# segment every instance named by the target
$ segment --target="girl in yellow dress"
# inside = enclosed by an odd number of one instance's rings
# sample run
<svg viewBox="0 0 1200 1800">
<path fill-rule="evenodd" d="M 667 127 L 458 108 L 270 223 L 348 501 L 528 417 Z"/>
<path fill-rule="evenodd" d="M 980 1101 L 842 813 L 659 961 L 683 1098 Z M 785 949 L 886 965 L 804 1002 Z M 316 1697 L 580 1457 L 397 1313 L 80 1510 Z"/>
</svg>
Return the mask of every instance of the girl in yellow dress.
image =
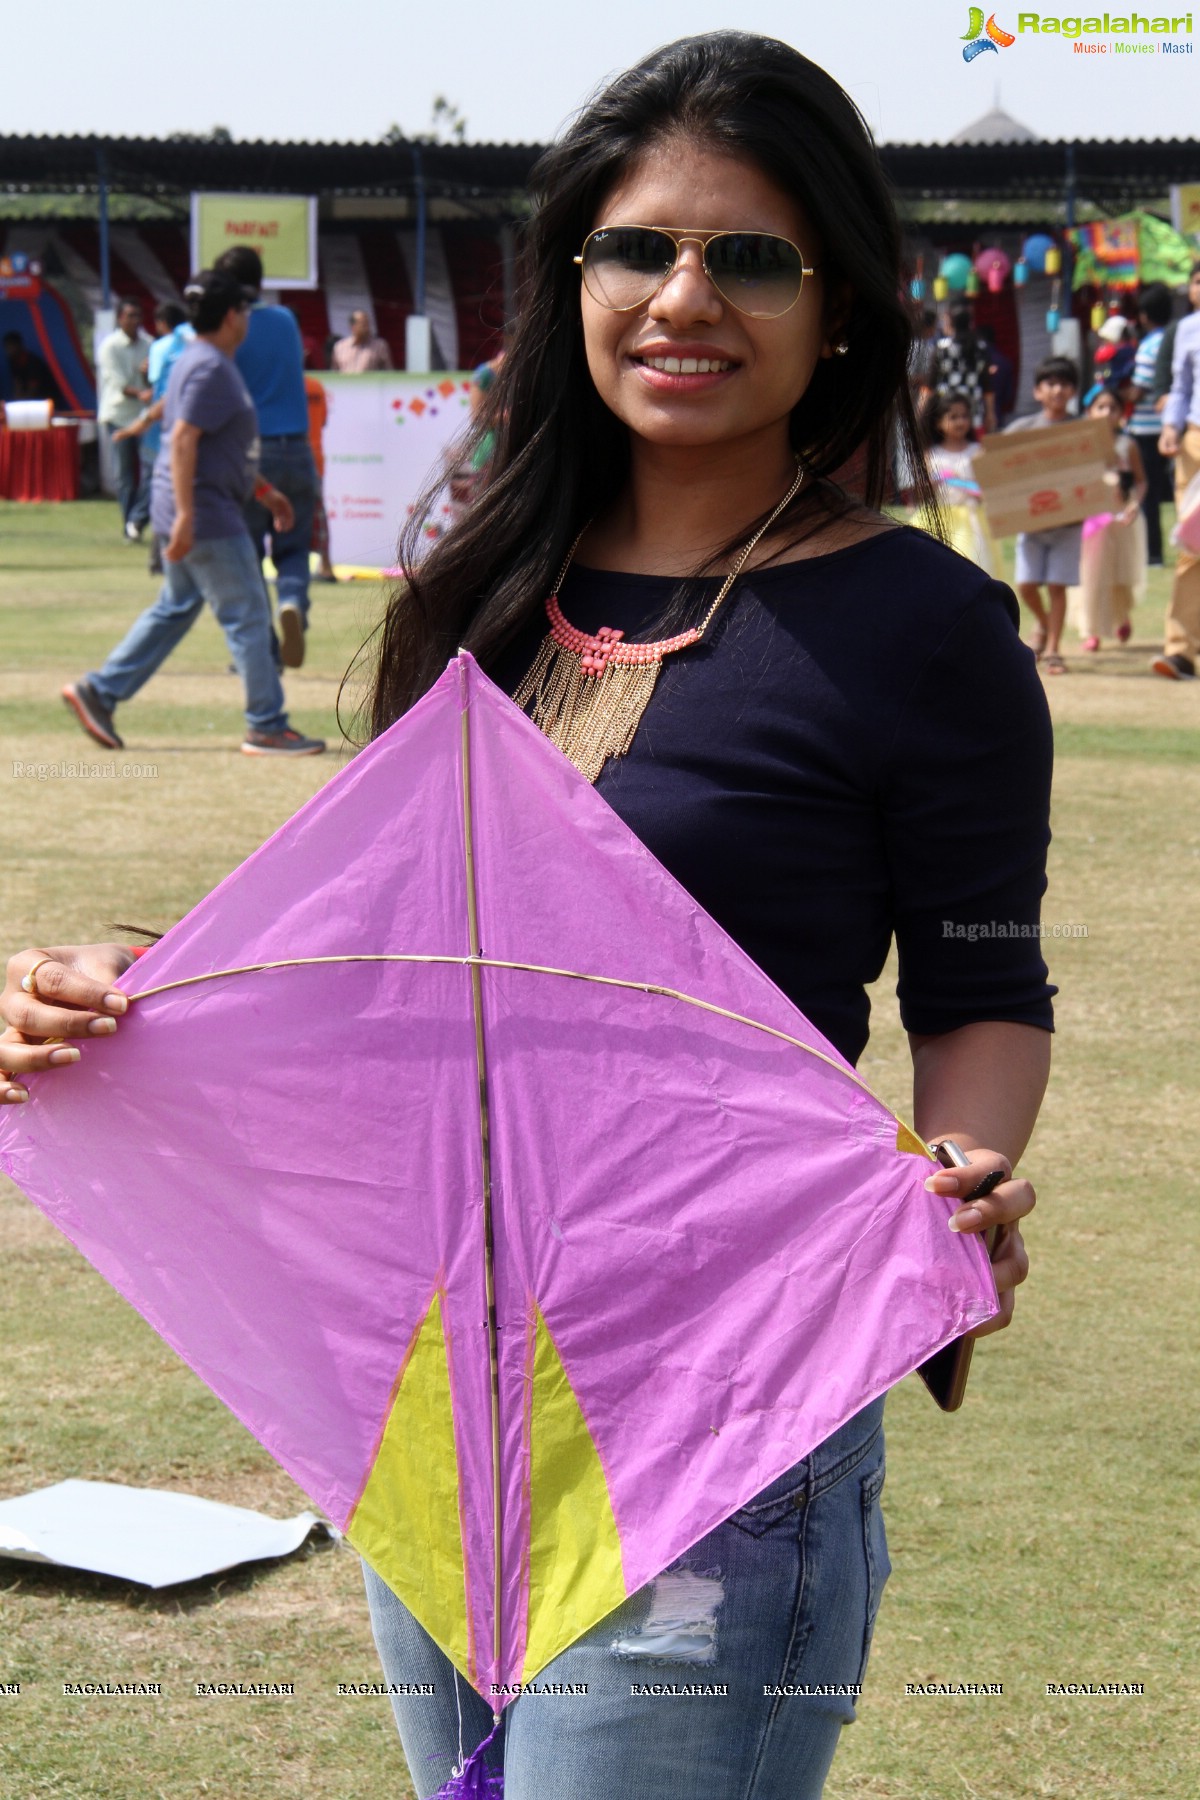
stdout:
<svg viewBox="0 0 1200 1800">
<path fill-rule="evenodd" d="M 994 577 L 1001 572 L 1000 560 L 982 505 L 981 492 L 971 467 L 982 450 L 975 438 L 968 396 L 954 392 L 932 397 L 925 419 L 928 465 L 950 545 Z M 924 529 L 933 530 L 933 521 L 920 511 L 913 522 Z"/>
</svg>

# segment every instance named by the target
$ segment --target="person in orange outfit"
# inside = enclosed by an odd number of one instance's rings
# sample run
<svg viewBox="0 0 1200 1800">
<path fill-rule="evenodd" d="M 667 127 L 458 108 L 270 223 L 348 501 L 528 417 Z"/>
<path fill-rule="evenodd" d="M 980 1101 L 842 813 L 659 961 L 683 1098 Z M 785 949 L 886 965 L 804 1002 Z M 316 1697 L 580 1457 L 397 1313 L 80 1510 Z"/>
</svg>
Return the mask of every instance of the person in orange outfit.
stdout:
<svg viewBox="0 0 1200 1800">
<path fill-rule="evenodd" d="M 305 371 L 304 384 L 308 409 L 309 429 L 308 434 L 317 476 L 316 493 L 314 505 L 311 549 L 318 554 L 320 560 L 317 579 L 329 582 L 336 581 L 336 576 L 330 561 L 328 521 L 323 500 L 324 461 L 323 442 L 323 430 L 328 417 L 328 398 L 324 386 L 314 374 Z"/>
</svg>

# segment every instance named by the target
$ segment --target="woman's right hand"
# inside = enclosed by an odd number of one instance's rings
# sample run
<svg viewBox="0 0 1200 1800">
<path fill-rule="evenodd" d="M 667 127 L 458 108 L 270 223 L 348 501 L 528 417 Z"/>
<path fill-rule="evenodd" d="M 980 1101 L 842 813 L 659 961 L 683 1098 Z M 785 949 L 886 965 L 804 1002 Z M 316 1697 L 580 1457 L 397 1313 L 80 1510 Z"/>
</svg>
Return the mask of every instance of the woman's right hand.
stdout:
<svg viewBox="0 0 1200 1800">
<path fill-rule="evenodd" d="M 81 1052 L 60 1040 L 109 1036 L 117 1029 L 117 1017 L 126 1011 L 128 999 L 111 985 L 135 960 L 129 948 L 114 944 L 25 949 L 8 960 L 6 984 L 0 994 L 0 1014 L 7 1029 L 0 1033 L 0 1104 L 20 1104 L 29 1097 L 19 1078 L 30 1073 L 79 1061 Z M 36 969 L 32 991 L 21 985 Z"/>
</svg>

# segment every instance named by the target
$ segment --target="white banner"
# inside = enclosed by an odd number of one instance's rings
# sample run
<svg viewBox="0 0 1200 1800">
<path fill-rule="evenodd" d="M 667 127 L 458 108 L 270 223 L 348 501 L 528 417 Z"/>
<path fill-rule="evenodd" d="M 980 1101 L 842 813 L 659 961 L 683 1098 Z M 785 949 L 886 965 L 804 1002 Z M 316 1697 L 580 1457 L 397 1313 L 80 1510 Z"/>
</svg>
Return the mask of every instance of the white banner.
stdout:
<svg viewBox="0 0 1200 1800">
<path fill-rule="evenodd" d="M 329 407 L 323 440 L 325 470 L 323 488 L 330 535 L 330 556 L 334 564 L 377 569 L 394 566 L 398 536 L 430 478 L 440 467 L 449 472 L 451 445 L 468 424 L 470 376 L 464 373 L 418 374 L 388 371 L 348 376 L 320 371 Z M 431 536 L 445 529 L 450 519 L 448 496 L 443 490 L 430 521 Z"/>
</svg>

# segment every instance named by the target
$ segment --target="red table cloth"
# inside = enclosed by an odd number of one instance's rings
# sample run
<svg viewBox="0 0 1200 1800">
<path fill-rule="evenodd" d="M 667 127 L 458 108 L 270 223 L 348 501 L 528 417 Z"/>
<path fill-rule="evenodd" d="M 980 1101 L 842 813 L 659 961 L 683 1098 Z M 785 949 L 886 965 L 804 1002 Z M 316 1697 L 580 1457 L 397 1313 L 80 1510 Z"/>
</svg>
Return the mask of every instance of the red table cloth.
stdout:
<svg viewBox="0 0 1200 1800">
<path fill-rule="evenodd" d="M 79 428 L 75 425 L 64 425 L 41 430 L 0 429 L 0 498 L 22 501 L 61 501 L 78 499 L 80 490 Z"/>
</svg>

